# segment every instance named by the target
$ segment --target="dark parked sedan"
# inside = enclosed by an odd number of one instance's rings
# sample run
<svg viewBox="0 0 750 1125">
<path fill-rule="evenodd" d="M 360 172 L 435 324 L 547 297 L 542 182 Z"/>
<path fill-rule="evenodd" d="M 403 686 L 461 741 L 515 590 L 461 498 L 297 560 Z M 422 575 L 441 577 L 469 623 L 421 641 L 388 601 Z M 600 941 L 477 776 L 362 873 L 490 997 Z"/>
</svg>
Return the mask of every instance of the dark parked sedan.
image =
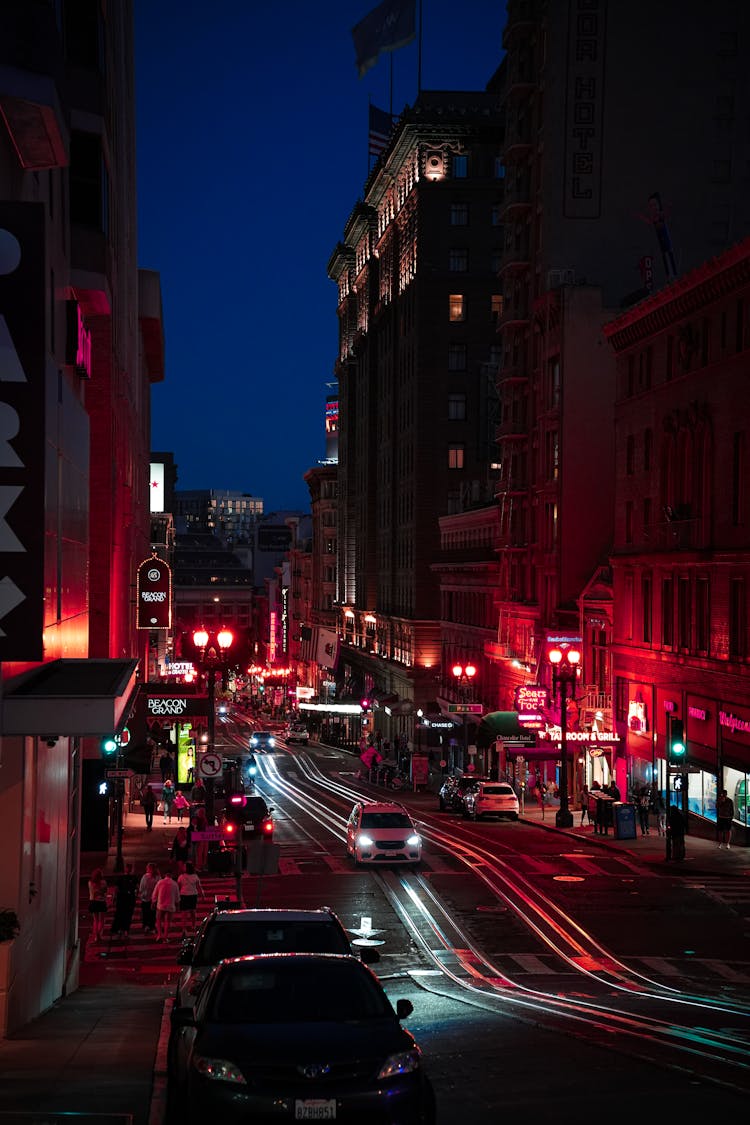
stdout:
<svg viewBox="0 0 750 1125">
<path fill-rule="evenodd" d="M 227 796 L 224 811 L 224 819 L 232 822 L 242 829 L 243 839 L 265 839 L 270 841 L 273 837 L 274 825 L 272 816 L 273 808 L 269 808 L 263 797 L 252 794 L 238 793 Z"/>
<path fill-rule="evenodd" d="M 466 791 L 480 781 L 488 781 L 488 778 L 471 774 L 465 774 L 461 776 L 452 776 L 445 779 L 438 794 L 439 807 L 440 811 L 463 811 L 463 796 Z"/>
<path fill-rule="evenodd" d="M 334 954 L 278 954 L 227 959 L 210 972 L 193 1009 L 176 1009 L 172 1017 L 176 1035 L 170 1063 L 169 1097 L 178 1119 L 198 1123 L 214 1120 L 225 1122 L 339 1121 L 408 1125 L 427 1125 L 434 1121 L 434 1096 L 422 1067 L 421 1052 L 410 1033 L 399 1025 L 413 1010 L 409 1000 L 398 1000 L 395 1012 L 375 975 L 354 957 Z"/>
</svg>

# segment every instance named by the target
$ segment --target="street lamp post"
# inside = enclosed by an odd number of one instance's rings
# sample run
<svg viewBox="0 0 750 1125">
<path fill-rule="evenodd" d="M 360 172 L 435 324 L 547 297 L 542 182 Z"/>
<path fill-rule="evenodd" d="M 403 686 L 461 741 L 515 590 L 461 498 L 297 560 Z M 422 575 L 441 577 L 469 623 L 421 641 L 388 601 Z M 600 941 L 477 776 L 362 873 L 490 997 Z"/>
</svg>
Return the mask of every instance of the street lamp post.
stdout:
<svg viewBox="0 0 750 1125">
<path fill-rule="evenodd" d="M 417 721 L 417 753 L 421 754 L 421 741 L 422 721 L 424 714 L 423 710 L 421 708 L 416 711 Z"/>
<path fill-rule="evenodd" d="M 452 666 L 452 673 L 455 679 L 459 694 L 462 703 L 468 704 L 473 694 L 472 683 L 477 671 L 476 666 L 470 663 L 464 665 L 457 663 Z M 468 716 L 466 712 L 462 716 L 463 722 L 464 744 L 464 759 L 463 768 L 467 768 L 468 748 Z"/>
<path fill-rule="evenodd" d="M 230 630 L 222 628 L 214 635 L 210 634 L 204 627 L 193 632 L 193 643 L 200 651 L 200 661 L 207 674 L 208 702 L 208 743 L 206 749 L 212 753 L 215 749 L 216 726 L 215 721 L 215 676 L 220 671 L 224 672 L 227 652 L 233 642 L 234 636 Z M 214 792 L 214 779 L 209 777 L 206 781 L 206 812 L 208 823 L 213 824 L 215 819 Z M 209 644 L 213 636 L 215 644 Z"/>
<path fill-rule="evenodd" d="M 567 684 L 571 685 L 570 699 L 575 699 L 575 684 L 580 669 L 581 651 L 572 641 L 565 641 L 558 643 L 551 643 L 547 651 L 547 657 L 552 667 L 552 677 L 553 695 L 559 693 L 560 707 L 560 725 L 561 763 L 559 789 L 559 806 L 556 816 L 556 826 L 566 828 L 573 827 L 573 817 L 569 807 L 567 743 Z"/>
</svg>

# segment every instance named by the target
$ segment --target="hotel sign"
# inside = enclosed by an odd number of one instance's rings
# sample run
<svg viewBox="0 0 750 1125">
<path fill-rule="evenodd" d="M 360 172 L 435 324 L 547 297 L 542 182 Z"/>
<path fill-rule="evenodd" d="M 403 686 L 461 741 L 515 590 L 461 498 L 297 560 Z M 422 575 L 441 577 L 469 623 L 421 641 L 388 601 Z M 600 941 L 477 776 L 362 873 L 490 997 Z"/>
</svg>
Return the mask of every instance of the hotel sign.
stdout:
<svg viewBox="0 0 750 1125">
<path fill-rule="evenodd" d="M 136 588 L 137 592 L 137 629 L 170 629 L 171 623 L 172 589 L 171 570 L 168 564 L 155 555 L 140 564 L 137 570 Z"/>
</svg>

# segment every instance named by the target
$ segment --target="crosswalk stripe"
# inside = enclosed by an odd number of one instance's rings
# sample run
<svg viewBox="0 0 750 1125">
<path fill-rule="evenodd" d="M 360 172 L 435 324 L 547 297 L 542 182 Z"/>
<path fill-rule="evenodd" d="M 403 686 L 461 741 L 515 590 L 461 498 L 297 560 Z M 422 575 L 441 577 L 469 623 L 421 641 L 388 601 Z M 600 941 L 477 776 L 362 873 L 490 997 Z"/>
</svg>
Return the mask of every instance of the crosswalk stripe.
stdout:
<svg viewBox="0 0 750 1125">
<path fill-rule="evenodd" d="M 658 957 L 639 957 L 641 963 L 661 976 L 667 976 L 674 977 L 682 975 L 679 969 L 664 958 Z"/>
<path fill-rule="evenodd" d="M 510 958 L 519 965 L 524 972 L 531 974 L 538 975 L 542 974 L 547 975 L 552 971 L 550 967 L 543 962 L 540 957 L 532 954 L 511 954 L 504 955 Z"/>
<path fill-rule="evenodd" d="M 734 983 L 738 983 L 745 984 L 750 983 L 750 976 L 717 959 L 712 959 L 698 958 L 698 962 L 708 968 L 713 972 L 725 979 Z"/>
</svg>

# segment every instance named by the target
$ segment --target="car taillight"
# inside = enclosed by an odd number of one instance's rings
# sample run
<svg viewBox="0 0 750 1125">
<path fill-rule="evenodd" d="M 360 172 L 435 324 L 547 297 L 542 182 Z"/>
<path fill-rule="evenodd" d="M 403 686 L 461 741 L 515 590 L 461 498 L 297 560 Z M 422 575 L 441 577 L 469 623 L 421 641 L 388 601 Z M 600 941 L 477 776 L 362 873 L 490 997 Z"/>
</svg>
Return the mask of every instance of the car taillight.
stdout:
<svg viewBox="0 0 750 1125">
<path fill-rule="evenodd" d="M 226 840 L 232 840 L 236 837 L 237 831 L 237 826 L 233 822 L 229 821 L 223 825 L 223 834 Z"/>
<path fill-rule="evenodd" d="M 265 820 L 262 826 L 262 830 L 264 834 L 268 835 L 273 833 L 273 820 Z"/>
</svg>

